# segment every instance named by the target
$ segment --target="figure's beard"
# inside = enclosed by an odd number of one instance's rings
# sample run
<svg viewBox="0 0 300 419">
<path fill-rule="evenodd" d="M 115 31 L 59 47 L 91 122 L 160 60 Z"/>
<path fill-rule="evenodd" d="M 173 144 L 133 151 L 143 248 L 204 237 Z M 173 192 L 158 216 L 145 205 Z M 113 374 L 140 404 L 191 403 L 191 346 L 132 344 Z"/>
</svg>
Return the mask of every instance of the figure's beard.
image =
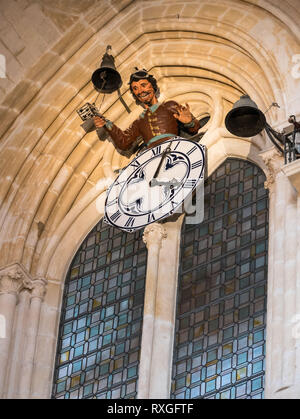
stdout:
<svg viewBox="0 0 300 419">
<path fill-rule="evenodd" d="M 149 99 L 142 100 L 144 99 L 139 95 L 138 97 L 137 95 L 137 98 L 139 102 L 142 106 L 144 105 L 148 106 L 152 106 L 152 102 L 154 97 L 155 97 L 154 93 L 151 91 L 147 92 L 143 92 L 145 93 L 149 93 Z M 152 95 L 150 94 L 153 93 Z"/>
</svg>

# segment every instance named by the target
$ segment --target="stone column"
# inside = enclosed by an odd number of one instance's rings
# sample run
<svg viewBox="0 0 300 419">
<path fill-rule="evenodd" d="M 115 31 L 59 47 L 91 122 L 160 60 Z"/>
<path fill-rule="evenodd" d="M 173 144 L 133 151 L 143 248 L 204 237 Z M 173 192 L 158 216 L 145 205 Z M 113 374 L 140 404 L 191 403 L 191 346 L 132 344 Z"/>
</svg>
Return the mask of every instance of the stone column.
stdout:
<svg viewBox="0 0 300 419">
<path fill-rule="evenodd" d="M 29 278 L 19 264 L 13 264 L 1 269 L 0 272 L 0 314 L 2 319 L 4 319 L 5 325 L 4 337 L 0 338 L 0 398 L 3 398 L 5 390 L 11 348 L 13 335 L 15 311 L 18 300 L 18 295 L 21 290 L 28 283 Z"/>
<path fill-rule="evenodd" d="M 288 281 L 286 285 L 289 294 L 289 298 L 293 303 L 289 305 L 290 314 L 289 315 L 289 322 L 286 333 L 291 332 L 284 345 L 288 347 L 288 370 L 293 372 L 290 381 L 283 384 L 287 387 L 288 397 L 300 399 L 300 221 L 300 160 L 297 160 L 283 167 L 282 171 L 289 181 L 293 188 L 293 192 L 292 199 L 288 204 L 286 217 L 287 223 L 291 225 L 289 229 L 290 234 L 289 247 L 289 257 L 287 260 L 287 267 L 290 271 L 288 277 Z"/>
<path fill-rule="evenodd" d="M 284 170 L 290 165 L 284 166 L 283 157 L 274 148 L 261 153 L 268 169 L 266 186 L 270 189 L 270 202 L 269 223 L 270 227 L 269 236 L 268 293 L 267 322 L 266 374 L 266 398 L 299 398 L 300 391 L 295 384 L 297 378 L 295 374 L 297 361 L 295 348 L 296 344 L 293 332 L 293 322 L 297 313 L 297 274 L 296 269 L 298 248 L 297 247 L 297 193 Z"/>
<path fill-rule="evenodd" d="M 146 278 L 143 324 L 140 362 L 139 371 L 139 381 L 138 398 L 143 399 L 149 398 L 150 382 L 152 363 L 153 343 L 155 320 L 155 310 L 157 295 L 157 287 L 159 263 L 159 253 L 162 241 L 166 236 L 165 228 L 160 224 L 155 223 L 145 227 L 143 239 L 148 249 L 148 254 Z"/>
<path fill-rule="evenodd" d="M 164 224 L 168 236 L 162 242 L 159 258 L 159 268 L 157 286 L 157 294 L 155 312 L 155 318 L 153 342 L 149 395 L 149 399 L 169 399 L 170 395 L 172 374 L 173 356 L 175 327 L 176 313 L 176 302 L 178 279 L 178 273 L 180 246 L 181 228 L 183 216 L 177 221 Z"/>
<path fill-rule="evenodd" d="M 14 399 L 18 390 L 19 381 L 21 368 L 23 359 L 23 353 L 19 348 L 24 348 L 26 328 L 27 324 L 28 312 L 30 301 L 30 291 L 26 288 L 21 291 L 19 295 L 18 302 L 16 309 L 15 320 L 14 336 L 14 340 L 10 356 L 11 360 L 9 367 L 9 373 L 7 379 L 7 383 L 4 396 L 5 398 Z"/>
<path fill-rule="evenodd" d="M 21 370 L 19 386 L 19 397 L 27 399 L 30 395 L 32 377 L 36 345 L 37 336 L 42 303 L 46 292 L 46 287 L 47 281 L 43 279 L 37 279 L 31 282 L 31 296 L 28 314 L 24 352 L 24 356 Z"/>
</svg>

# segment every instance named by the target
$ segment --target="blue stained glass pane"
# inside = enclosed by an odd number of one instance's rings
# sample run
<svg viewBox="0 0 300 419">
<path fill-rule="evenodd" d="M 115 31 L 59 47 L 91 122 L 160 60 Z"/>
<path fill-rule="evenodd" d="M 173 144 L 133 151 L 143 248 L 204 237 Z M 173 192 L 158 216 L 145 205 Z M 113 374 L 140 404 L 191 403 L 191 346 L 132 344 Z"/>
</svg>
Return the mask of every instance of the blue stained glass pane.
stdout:
<svg viewBox="0 0 300 419">
<path fill-rule="evenodd" d="M 253 349 L 253 358 L 255 358 L 259 357 L 263 355 L 263 346 L 259 346 Z"/>
<path fill-rule="evenodd" d="M 191 382 L 192 384 L 196 382 L 200 381 L 200 371 L 197 371 L 191 375 Z"/>
<path fill-rule="evenodd" d="M 253 364 L 253 369 L 252 367 L 253 374 L 255 374 L 259 372 L 262 372 L 263 370 L 263 361 L 258 361 L 260 362 L 257 362 Z"/>
<path fill-rule="evenodd" d="M 215 390 L 216 386 L 216 380 L 212 380 L 206 383 L 206 392 L 209 392 Z"/>
<path fill-rule="evenodd" d="M 93 384 L 90 384 L 84 387 L 84 391 L 83 392 L 84 396 L 88 396 L 88 395 L 92 394 L 93 388 Z"/>
<path fill-rule="evenodd" d="M 200 389 L 199 387 L 195 387 L 191 389 L 191 397 L 190 397 L 191 399 L 196 398 L 200 396 Z"/>
<path fill-rule="evenodd" d="M 268 191 L 263 188 L 265 176 L 257 166 L 246 161 L 228 159 L 205 181 L 204 212 L 204 219 L 200 224 L 190 225 L 184 223 L 182 228 L 181 251 L 177 305 L 176 339 L 174 345 L 172 398 L 184 397 L 221 398 L 250 398 L 263 397 L 266 290 L 266 277 L 268 242 Z M 173 384 L 179 380 L 184 383 L 185 389 L 184 393 Z M 198 364 L 191 362 L 196 351 L 199 358 Z M 180 372 L 176 367 L 184 359 Z"/>
<path fill-rule="evenodd" d="M 223 386 L 227 385 L 231 383 L 231 374 L 225 374 L 227 375 L 223 375 L 221 378 L 221 385 Z"/>
<path fill-rule="evenodd" d="M 239 365 L 244 363 L 247 362 L 248 356 L 248 352 L 244 352 L 244 353 L 239 354 L 237 358 L 237 364 Z"/>
<path fill-rule="evenodd" d="M 75 373 L 81 370 L 82 366 L 82 360 L 76 362 L 74 362 L 72 366 L 72 373 Z"/>
</svg>

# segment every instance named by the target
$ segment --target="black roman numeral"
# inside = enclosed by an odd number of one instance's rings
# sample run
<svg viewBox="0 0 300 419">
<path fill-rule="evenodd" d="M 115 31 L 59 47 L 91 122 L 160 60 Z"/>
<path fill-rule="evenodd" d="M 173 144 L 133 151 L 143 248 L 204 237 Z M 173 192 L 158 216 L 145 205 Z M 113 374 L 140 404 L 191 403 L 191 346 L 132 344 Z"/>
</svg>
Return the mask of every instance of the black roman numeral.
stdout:
<svg viewBox="0 0 300 419">
<path fill-rule="evenodd" d="M 202 160 L 199 160 L 199 161 L 192 163 L 191 169 L 192 168 L 193 169 L 198 167 L 202 165 Z"/>
<path fill-rule="evenodd" d="M 154 221 L 155 221 L 155 216 L 152 214 L 148 214 L 148 223 Z"/>
<path fill-rule="evenodd" d="M 161 154 L 161 145 L 158 146 L 152 149 L 152 152 L 154 156 Z"/>
<path fill-rule="evenodd" d="M 196 184 L 196 179 L 189 179 L 185 182 L 184 187 L 185 188 L 193 188 Z"/>
<path fill-rule="evenodd" d="M 113 222 L 114 220 L 114 222 L 118 220 L 122 214 L 121 213 L 118 209 L 117 212 L 116 212 L 110 217 Z"/>
<path fill-rule="evenodd" d="M 134 225 L 135 219 L 134 217 L 129 217 L 125 224 L 126 227 L 132 227 Z"/>
<path fill-rule="evenodd" d="M 180 141 L 178 141 L 176 145 L 176 146 L 173 151 L 175 151 L 179 145 L 180 143 Z"/>
<path fill-rule="evenodd" d="M 187 152 L 187 155 L 191 155 L 197 148 L 197 146 L 195 146 Z"/>
<path fill-rule="evenodd" d="M 131 162 L 131 166 L 134 167 L 138 168 L 138 166 L 139 168 L 141 164 L 137 161 L 139 160 L 133 160 L 135 161 Z"/>
</svg>

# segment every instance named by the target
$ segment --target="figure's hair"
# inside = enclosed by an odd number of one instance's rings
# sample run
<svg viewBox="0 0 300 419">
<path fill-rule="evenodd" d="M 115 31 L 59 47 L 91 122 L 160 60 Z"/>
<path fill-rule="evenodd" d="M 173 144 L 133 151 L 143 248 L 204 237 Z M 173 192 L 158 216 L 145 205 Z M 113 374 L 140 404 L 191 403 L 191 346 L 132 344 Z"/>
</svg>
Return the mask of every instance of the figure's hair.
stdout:
<svg viewBox="0 0 300 419">
<path fill-rule="evenodd" d="M 129 83 L 128 83 L 130 86 L 130 90 L 135 100 L 137 105 L 142 105 L 142 104 L 137 98 L 133 91 L 131 86 L 132 82 L 137 81 L 144 79 L 150 82 L 153 87 L 155 94 L 156 97 L 158 98 L 160 94 L 160 91 L 158 87 L 156 79 L 150 74 L 145 69 L 139 70 L 136 68 L 137 71 L 131 74 Z"/>
</svg>

